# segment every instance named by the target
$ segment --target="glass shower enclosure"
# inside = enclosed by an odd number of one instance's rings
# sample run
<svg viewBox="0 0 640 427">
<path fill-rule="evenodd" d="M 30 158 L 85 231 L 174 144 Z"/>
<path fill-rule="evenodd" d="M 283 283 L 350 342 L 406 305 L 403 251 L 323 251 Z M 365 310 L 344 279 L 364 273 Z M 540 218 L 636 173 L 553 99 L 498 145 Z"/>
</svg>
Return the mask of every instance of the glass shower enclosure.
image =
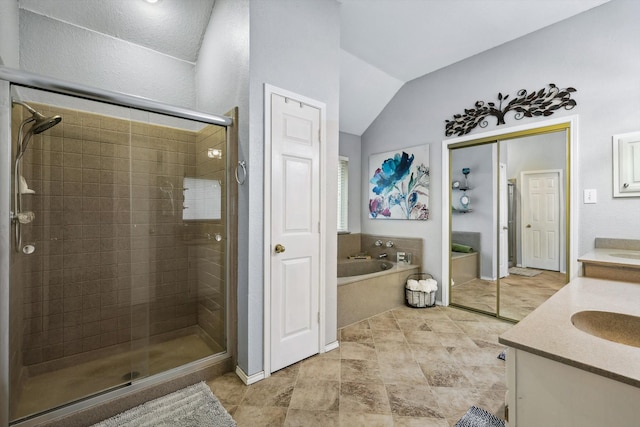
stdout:
<svg viewBox="0 0 640 427">
<path fill-rule="evenodd" d="M 3 123 L 10 124 L 9 146 L 0 157 L 2 209 L 2 270 L 2 373 L 4 409 L 10 423 L 23 423 L 44 413 L 122 388 L 201 360 L 218 360 L 228 356 L 228 236 L 227 121 L 164 106 L 148 109 L 109 99 L 105 103 L 97 97 L 44 90 L 2 81 Z"/>
</svg>

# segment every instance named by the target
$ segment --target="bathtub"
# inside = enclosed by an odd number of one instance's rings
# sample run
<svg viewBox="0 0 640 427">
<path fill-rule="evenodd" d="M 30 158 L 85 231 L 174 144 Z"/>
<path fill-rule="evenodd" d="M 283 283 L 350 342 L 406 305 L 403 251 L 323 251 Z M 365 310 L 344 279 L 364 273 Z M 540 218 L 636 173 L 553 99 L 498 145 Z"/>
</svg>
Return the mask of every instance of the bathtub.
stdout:
<svg viewBox="0 0 640 427">
<path fill-rule="evenodd" d="M 380 260 L 351 260 L 338 262 L 338 284 L 337 295 L 338 329 L 405 304 L 404 289 L 407 277 L 411 274 L 419 272 L 420 266 Z"/>
<path fill-rule="evenodd" d="M 455 252 L 451 252 L 451 276 L 454 286 L 463 284 L 479 277 L 479 265 L 478 252 L 465 253 Z"/>
</svg>

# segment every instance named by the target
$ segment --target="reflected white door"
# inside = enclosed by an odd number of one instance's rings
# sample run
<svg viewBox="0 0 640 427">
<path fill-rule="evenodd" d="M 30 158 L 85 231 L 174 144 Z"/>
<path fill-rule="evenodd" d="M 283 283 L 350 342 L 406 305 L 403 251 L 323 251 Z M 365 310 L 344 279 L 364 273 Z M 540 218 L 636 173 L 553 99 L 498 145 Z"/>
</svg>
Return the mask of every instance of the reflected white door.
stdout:
<svg viewBox="0 0 640 427">
<path fill-rule="evenodd" d="M 319 228 L 320 194 L 319 169 L 321 113 L 319 109 L 276 94 L 271 94 L 271 166 L 272 170 L 271 189 L 271 373 L 319 352 L 319 253 L 320 237 Z"/>
<path fill-rule="evenodd" d="M 524 227 L 522 231 L 523 239 L 523 263 L 525 267 L 556 271 L 560 271 L 560 186 L 561 180 L 560 171 L 543 171 L 541 172 L 522 172 L 522 178 L 523 186 L 522 223 Z"/>
<path fill-rule="evenodd" d="M 500 243 L 499 250 L 499 277 L 502 278 L 509 275 L 509 266 L 508 260 L 509 254 L 508 227 L 508 192 L 506 164 L 500 162 L 500 179 L 499 183 L 500 187 L 499 193 L 500 195 L 499 228 Z"/>
</svg>

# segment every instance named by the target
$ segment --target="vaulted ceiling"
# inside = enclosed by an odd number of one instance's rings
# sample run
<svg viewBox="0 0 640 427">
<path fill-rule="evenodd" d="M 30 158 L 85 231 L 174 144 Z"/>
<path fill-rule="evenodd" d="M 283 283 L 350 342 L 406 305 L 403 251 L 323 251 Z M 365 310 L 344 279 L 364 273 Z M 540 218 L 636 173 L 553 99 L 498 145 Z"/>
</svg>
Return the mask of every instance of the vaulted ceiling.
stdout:
<svg viewBox="0 0 640 427">
<path fill-rule="evenodd" d="M 360 135 L 365 131 L 404 83 L 595 7 L 610 0 L 337 0 L 341 6 L 341 50 L 340 111 L 340 131 Z M 142 0 L 19 0 L 20 7 L 40 14 L 149 48 L 185 61 L 196 62 L 200 45 L 216 0 L 161 0 L 154 5 Z"/>
</svg>

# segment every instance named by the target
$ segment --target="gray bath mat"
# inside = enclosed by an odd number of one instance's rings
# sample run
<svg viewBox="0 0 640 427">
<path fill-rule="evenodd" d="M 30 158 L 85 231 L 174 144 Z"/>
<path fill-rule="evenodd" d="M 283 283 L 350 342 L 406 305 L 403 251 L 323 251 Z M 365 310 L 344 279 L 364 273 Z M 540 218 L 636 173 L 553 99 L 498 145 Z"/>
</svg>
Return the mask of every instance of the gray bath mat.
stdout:
<svg viewBox="0 0 640 427">
<path fill-rule="evenodd" d="M 511 267 L 510 269 L 509 267 L 509 273 L 511 274 L 524 276 L 529 277 L 534 277 L 542 273 L 542 271 L 528 268 L 515 267 Z"/>
<path fill-rule="evenodd" d="M 458 422 L 453 427 L 505 427 L 505 422 L 492 414 L 482 409 L 475 406 L 472 406 Z"/>
<path fill-rule="evenodd" d="M 233 427 L 237 424 L 212 393 L 204 381 L 150 401 L 96 424 L 91 427 L 206 427 Z"/>
</svg>

